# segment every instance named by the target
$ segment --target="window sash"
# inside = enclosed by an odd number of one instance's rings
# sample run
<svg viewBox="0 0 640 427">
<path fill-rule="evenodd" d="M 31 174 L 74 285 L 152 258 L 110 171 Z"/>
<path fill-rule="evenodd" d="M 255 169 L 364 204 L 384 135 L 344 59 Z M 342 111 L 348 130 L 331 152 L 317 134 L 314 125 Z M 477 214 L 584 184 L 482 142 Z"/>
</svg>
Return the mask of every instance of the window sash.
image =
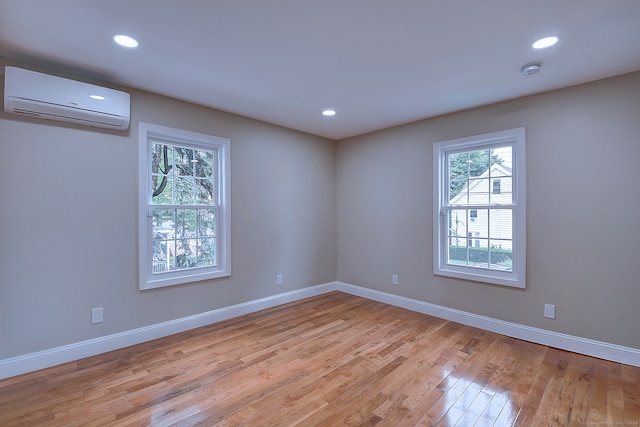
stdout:
<svg viewBox="0 0 640 427">
<path fill-rule="evenodd" d="M 150 212 L 159 211 L 175 211 L 172 228 L 156 230 L 154 227 L 153 214 L 151 219 L 152 227 L 151 237 L 152 245 L 152 252 L 150 260 L 152 267 L 152 275 L 166 274 L 175 271 L 192 270 L 219 266 L 219 254 L 220 248 L 218 236 L 219 222 L 218 208 L 214 206 L 200 205 L 154 205 L 150 207 Z M 184 235 L 178 231 L 180 224 L 177 211 L 182 211 L 184 216 L 190 211 L 194 211 L 193 225 Z M 187 254 L 183 247 L 182 253 L 178 248 L 178 243 L 186 244 L 190 250 Z M 207 226 L 207 213 L 212 213 L 213 219 L 211 226 Z M 164 263 L 164 268 L 156 267 Z M 212 250 L 212 254 L 208 254 L 208 250 Z M 161 258 L 156 255 L 163 255 Z M 180 262 L 182 256 L 184 260 Z"/>
<path fill-rule="evenodd" d="M 514 240 L 515 221 L 517 217 L 516 206 L 485 206 L 475 205 L 470 207 L 464 206 L 444 207 L 441 214 L 446 218 L 442 222 L 442 240 L 448 242 L 441 248 L 443 261 L 450 266 L 463 266 L 467 268 L 475 268 L 483 270 L 500 271 L 512 271 L 513 258 L 517 255 Z M 472 252 L 486 252 L 487 261 L 484 265 L 482 262 L 474 263 L 470 256 L 469 249 L 466 250 L 467 262 L 461 265 L 460 259 L 452 259 L 451 252 L 453 247 L 459 250 L 464 247 L 473 248 Z M 504 235 L 505 221 L 499 214 L 495 219 L 495 214 L 502 211 L 508 212 L 508 232 Z M 458 219 L 452 220 L 453 212 L 464 212 L 463 221 Z M 506 256 L 511 250 L 511 256 Z M 477 212 L 475 217 L 472 211 Z M 482 220 L 486 215 L 486 221 Z M 485 246 L 480 242 L 486 242 Z M 502 256 L 494 255 L 502 253 Z M 474 244 L 469 244 L 470 240 Z M 486 247 L 486 251 L 482 250 Z"/>
</svg>

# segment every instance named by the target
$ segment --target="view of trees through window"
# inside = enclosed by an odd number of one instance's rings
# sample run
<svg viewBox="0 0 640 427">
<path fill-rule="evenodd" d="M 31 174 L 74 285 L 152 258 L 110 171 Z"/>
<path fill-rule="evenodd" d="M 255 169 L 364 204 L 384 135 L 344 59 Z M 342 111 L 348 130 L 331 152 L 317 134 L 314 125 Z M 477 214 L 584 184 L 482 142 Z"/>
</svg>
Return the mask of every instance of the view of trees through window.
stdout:
<svg viewBox="0 0 640 427">
<path fill-rule="evenodd" d="M 217 149 L 203 149 L 158 142 L 153 142 L 151 146 L 151 172 L 150 181 L 152 201 L 152 258 L 154 274 L 201 267 L 217 266 L 216 224 L 217 220 L 215 169 L 217 162 Z"/>
<path fill-rule="evenodd" d="M 461 191 L 471 178 L 481 176 L 488 171 L 489 167 L 494 164 L 503 164 L 505 160 L 493 151 L 487 150 L 468 151 L 449 155 L 449 176 L 451 185 L 449 196 L 451 200 L 454 197 Z"/>
</svg>

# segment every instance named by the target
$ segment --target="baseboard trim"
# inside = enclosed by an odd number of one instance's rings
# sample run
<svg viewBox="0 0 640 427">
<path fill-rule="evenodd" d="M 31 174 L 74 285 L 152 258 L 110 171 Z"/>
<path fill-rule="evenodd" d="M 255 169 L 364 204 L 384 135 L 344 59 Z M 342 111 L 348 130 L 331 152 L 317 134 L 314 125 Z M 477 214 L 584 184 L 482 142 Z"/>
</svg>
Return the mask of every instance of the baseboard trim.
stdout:
<svg viewBox="0 0 640 427">
<path fill-rule="evenodd" d="M 337 281 L 288 292 L 190 316 L 144 327 L 59 347 L 12 358 L 0 360 L 0 379 L 6 378 L 77 360 L 159 338 L 269 308 L 337 290 Z"/>
<path fill-rule="evenodd" d="M 527 341 L 629 365 L 640 367 L 640 350 L 613 344 L 560 333 L 504 321 L 404 297 L 341 282 L 337 282 L 338 290 L 343 292 L 441 318 Z"/>
<path fill-rule="evenodd" d="M 12 358 L 0 360 L 0 379 L 7 378 L 88 357 L 133 345 L 273 307 L 337 290 L 343 292 L 463 324 L 532 342 L 624 364 L 640 367 L 640 350 L 599 341 L 564 334 L 500 320 L 383 292 L 341 282 L 330 282 L 210 311 L 145 327 L 80 342 Z"/>
</svg>

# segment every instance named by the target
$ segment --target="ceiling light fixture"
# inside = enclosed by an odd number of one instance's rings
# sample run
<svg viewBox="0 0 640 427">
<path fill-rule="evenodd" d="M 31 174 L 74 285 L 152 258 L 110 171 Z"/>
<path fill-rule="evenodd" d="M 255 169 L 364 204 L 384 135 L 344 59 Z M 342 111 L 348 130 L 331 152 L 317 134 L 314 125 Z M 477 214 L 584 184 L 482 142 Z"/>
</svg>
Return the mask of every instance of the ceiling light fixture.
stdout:
<svg viewBox="0 0 640 427">
<path fill-rule="evenodd" d="M 135 39 L 131 37 L 126 35 L 118 34 L 113 37 L 114 41 L 120 45 L 124 47 L 130 48 L 134 48 L 138 46 L 138 41 Z"/>
<path fill-rule="evenodd" d="M 89 97 L 95 100 L 104 100 L 105 98 L 104 96 L 98 95 L 90 95 Z"/>
<path fill-rule="evenodd" d="M 536 49 L 543 49 L 552 46 L 557 43 L 559 37 L 551 36 L 549 37 L 542 38 L 533 43 L 532 47 Z"/>
<path fill-rule="evenodd" d="M 327 109 L 322 112 L 322 114 L 325 116 L 334 116 L 336 113 L 336 111 L 331 109 Z"/>
<path fill-rule="evenodd" d="M 529 64 L 522 67 L 519 74 L 527 76 L 536 74 L 540 71 L 541 67 L 541 64 L 536 63 L 532 64 Z"/>
</svg>

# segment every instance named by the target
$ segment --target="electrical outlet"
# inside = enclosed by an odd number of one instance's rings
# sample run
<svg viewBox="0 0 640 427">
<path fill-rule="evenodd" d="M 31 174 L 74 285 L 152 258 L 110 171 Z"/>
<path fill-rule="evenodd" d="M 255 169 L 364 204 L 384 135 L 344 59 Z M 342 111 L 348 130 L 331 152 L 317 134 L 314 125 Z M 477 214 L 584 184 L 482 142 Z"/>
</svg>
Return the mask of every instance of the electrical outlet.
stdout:
<svg viewBox="0 0 640 427">
<path fill-rule="evenodd" d="M 283 283 L 283 275 L 281 274 L 277 274 L 276 279 L 276 285 L 282 285 Z"/>
<path fill-rule="evenodd" d="M 103 309 L 104 308 L 100 307 L 99 308 L 95 308 L 91 309 L 91 322 L 92 324 L 101 323 L 103 322 Z"/>
<path fill-rule="evenodd" d="M 544 317 L 546 318 L 555 319 L 555 305 L 549 304 L 545 304 L 544 307 Z"/>
<path fill-rule="evenodd" d="M 396 274 L 392 275 L 392 285 L 397 286 L 398 286 L 399 280 L 398 276 L 399 275 Z"/>
</svg>

